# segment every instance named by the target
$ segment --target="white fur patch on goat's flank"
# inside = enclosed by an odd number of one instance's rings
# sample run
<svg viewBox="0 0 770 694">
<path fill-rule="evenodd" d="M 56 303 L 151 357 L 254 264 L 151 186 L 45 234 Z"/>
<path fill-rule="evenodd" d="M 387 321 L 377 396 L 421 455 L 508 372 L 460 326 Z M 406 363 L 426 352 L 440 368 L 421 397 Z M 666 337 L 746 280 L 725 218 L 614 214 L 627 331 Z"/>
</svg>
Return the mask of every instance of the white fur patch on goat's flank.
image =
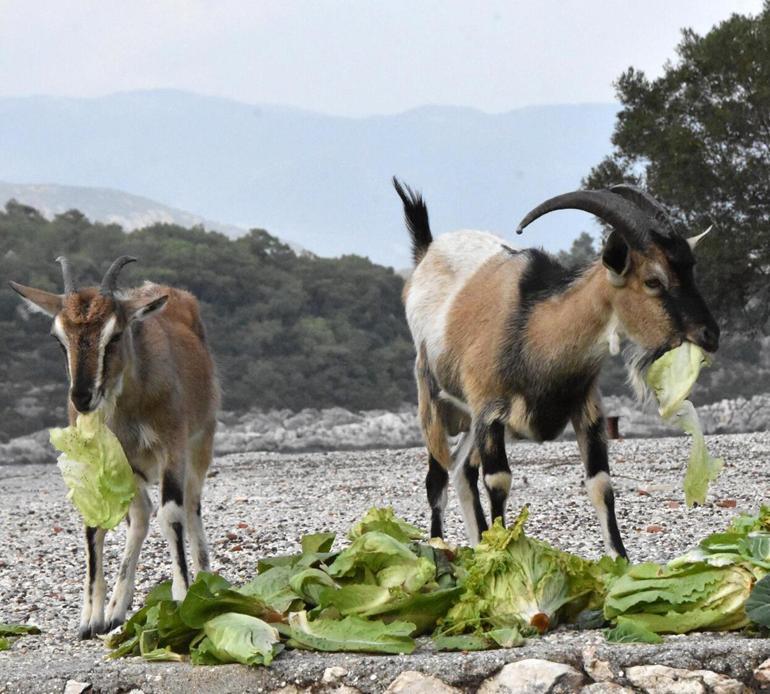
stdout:
<svg viewBox="0 0 770 694">
<path fill-rule="evenodd" d="M 453 232 L 440 236 L 431 244 L 425 257 L 413 273 L 405 305 L 407 319 L 415 344 L 425 344 L 429 364 L 435 367 L 436 361 L 445 349 L 445 337 L 448 315 L 456 296 L 462 289 L 467 281 L 489 258 L 502 251 L 504 240 L 485 232 L 464 230 Z M 446 270 L 437 276 L 436 266 Z"/>
</svg>

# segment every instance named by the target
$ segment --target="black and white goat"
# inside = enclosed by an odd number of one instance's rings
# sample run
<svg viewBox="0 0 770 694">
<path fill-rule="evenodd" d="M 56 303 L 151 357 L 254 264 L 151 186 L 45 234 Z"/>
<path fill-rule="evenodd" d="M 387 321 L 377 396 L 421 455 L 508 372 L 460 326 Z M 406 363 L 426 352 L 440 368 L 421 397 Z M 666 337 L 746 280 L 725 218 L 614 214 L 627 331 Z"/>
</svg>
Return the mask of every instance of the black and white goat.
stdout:
<svg viewBox="0 0 770 694">
<path fill-rule="evenodd" d="M 431 534 L 441 537 L 449 476 L 452 471 L 469 540 L 475 544 L 486 525 L 478 493 L 479 465 L 490 500 L 492 518 L 503 517 L 511 481 L 505 446 L 505 433 L 540 442 L 554 439 L 572 421 L 585 467 L 587 492 L 598 516 L 606 548 L 613 554 L 626 556 L 614 509 L 614 495 L 610 481 L 605 428 L 597 379 L 602 362 L 608 352 L 617 352 L 620 337 L 628 338 L 636 351 L 633 368 L 639 373 L 664 352 L 688 340 L 713 353 L 718 347 L 719 329 L 695 285 L 693 248 L 703 235 L 686 240 L 674 230 L 663 207 L 643 190 L 624 185 L 605 190 L 572 192 L 547 200 L 525 216 L 518 231 L 549 211 L 572 208 L 590 212 L 612 226 L 599 259 L 580 271 L 569 271 L 541 250 L 514 250 L 498 237 L 478 231 L 459 231 L 432 238 L 427 209 L 420 195 L 393 179 L 403 204 L 416 267 L 404 290 L 406 314 L 417 352 L 416 367 L 420 420 L 429 454 L 426 488 L 432 512 Z M 454 454 L 450 452 L 448 436 L 464 432 Z"/>
<path fill-rule="evenodd" d="M 176 600 L 184 597 L 190 579 L 186 559 L 184 534 L 189 534 L 193 572 L 208 569 L 208 552 L 201 516 L 201 492 L 212 456 L 219 392 L 213 361 L 208 349 L 197 300 L 185 291 L 150 283 L 127 291 L 116 290 L 118 273 L 132 258 L 122 256 L 106 271 L 100 287 L 76 288 L 68 262 L 61 257 L 65 292 L 60 295 L 10 282 L 28 305 L 54 318 L 51 333 L 58 342 L 65 357 L 70 384 L 69 417 L 72 424 L 78 414 L 104 408 L 107 424 L 120 440 L 134 472 L 138 490 L 129 510 L 126 544 L 115 588 L 105 615 L 105 587 L 103 557 L 105 530 L 86 526 L 86 573 L 80 629 L 80 638 L 89 638 L 122 624 L 133 597 L 137 560 L 148 530 L 152 507 L 146 486 L 160 481 L 161 503 L 157 519 L 170 548 L 173 568 L 172 593 Z"/>
</svg>

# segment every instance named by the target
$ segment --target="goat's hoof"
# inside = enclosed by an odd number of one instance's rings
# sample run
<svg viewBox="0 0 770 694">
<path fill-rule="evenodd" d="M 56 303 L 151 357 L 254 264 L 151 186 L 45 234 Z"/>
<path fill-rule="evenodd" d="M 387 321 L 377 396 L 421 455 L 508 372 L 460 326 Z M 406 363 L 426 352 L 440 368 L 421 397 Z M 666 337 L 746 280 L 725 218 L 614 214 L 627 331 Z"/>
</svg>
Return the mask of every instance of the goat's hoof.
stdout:
<svg viewBox="0 0 770 694">
<path fill-rule="evenodd" d="M 78 635 L 81 640 L 88 640 L 106 632 L 104 623 L 89 624 L 80 625 Z"/>
<path fill-rule="evenodd" d="M 118 628 L 124 624 L 125 620 L 124 618 L 112 618 L 107 624 L 105 629 L 105 633 L 109 633 Z"/>
<path fill-rule="evenodd" d="M 96 636 L 96 632 L 89 623 L 88 625 L 84 625 L 79 627 L 78 635 L 80 640 L 89 640 Z"/>
</svg>

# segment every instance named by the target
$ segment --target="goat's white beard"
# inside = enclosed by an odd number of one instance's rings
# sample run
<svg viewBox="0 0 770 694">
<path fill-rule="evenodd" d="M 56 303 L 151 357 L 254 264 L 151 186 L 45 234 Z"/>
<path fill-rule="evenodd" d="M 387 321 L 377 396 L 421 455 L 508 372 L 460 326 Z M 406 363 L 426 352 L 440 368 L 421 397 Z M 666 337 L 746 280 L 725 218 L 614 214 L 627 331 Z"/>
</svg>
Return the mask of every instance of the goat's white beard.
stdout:
<svg viewBox="0 0 770 694">
<path fill-rule="evenodd" d="M 96 409 L 103 411 L 106 420 L 111 421 L 114 415 L 117 405 L 117 400 L 123 389 L 123 374 L 121 374 L 111 388 L 103 396 Z"/>
<path fill-rule="evenodd" d="M 649 368 L 653 362 L 658 351 L 645 348 L 633 343 L 629 343 L 624 350 L 624 361 L 626 365 L 627 371 L 628 382 L 634 391 L 638 402 L 643 408 L 653 399 L 653 394 L 646 381 L 646 375 Z"/>
</svg>

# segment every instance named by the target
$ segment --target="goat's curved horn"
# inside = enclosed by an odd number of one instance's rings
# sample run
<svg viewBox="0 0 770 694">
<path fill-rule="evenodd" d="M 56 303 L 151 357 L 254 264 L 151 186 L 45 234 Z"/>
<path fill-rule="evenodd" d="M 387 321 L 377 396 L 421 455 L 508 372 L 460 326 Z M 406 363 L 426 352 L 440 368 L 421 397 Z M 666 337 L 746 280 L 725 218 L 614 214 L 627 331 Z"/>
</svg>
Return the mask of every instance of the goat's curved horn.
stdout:
<svg viewBox="0 0 770 694">
<path fill-rule="evenodd" d="M 626 241 L 629 245 L 637 248 L 644 247 L 650 241 L 645 220 L 647 216 L 638 207 L 622 197 L 605 190 L 580 190 L 550 198 L 530 211 L 519 224 L 516 233 L 522 233 L 523 229 L 536 219 L 552 211 L 566 209 L 577 209 L 591 213 L 611 225 Z"/>
<path fill-rule="evenodd" d="M 671 223 L 669 212 L 662 204 L 646 191 L 636 186 L 628 184 L 619 184 L 609 187 L 610 191 L 630 201 L 649 214 L 661 224 L 661 231 L 666 235 L 671 235 L 675 233 L 674 229 Z"/>
<path fill-rule="evenodd" d="M 64 295 L 76 292 L 76 290 L 71 265 L 68 259 L 64 256 L 58 256 L 55 261 L 61 265 L 64 287 Z"/>
<path fill-rule="evenodd" d="M 117 277 L 124 266 L 129 263 L 137 261 L 136 257 L 126 256 L 119 256 L 110 266 L 104 276 L 101 283 L 101 293 L 107 295 L 111 295 L 117 290 Z"/>
</svg>

